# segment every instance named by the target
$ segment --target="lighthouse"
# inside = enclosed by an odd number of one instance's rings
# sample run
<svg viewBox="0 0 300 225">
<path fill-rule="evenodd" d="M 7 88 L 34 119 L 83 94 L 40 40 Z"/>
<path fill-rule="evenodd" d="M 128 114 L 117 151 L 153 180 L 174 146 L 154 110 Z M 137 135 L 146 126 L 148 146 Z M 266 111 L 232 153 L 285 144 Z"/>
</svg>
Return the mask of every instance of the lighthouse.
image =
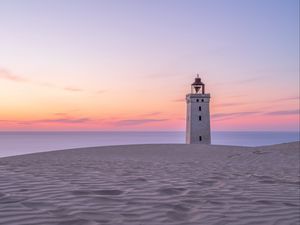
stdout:
<svg viewBox="0 0 300 225">
<path fill-rule="evenodd" d="M 201 79 L 197 73 L 194 83 L 191 84 L 191 93 L 186 95 L 187 110 L 186 121 L 186 144 L 211 144 L 210 118 L 210 112 L 209 108 L 210 98 L 210 94 L 205 93 L 205 84 L 201 80 Z"/>
</svg>

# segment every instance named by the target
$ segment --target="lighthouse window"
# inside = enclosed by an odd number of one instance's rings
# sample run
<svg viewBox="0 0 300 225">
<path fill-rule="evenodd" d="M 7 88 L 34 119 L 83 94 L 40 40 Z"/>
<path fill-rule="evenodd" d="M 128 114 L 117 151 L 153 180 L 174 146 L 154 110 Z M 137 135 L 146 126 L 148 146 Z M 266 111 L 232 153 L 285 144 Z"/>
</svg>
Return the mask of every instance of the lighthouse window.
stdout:
<svg viewBox="0 0 300 225">
<path fill-rule="evenodd" d="M 199 121 L 203 120 L 202 119 L 201 115 L 200 117 L 199 115 Z"/>
<path fill-rule="evenodd" d="M 199 106 L 199 111 L 201 111 L 201 106 Z"/>
<path fill-rule="evenodd" d="M 204 102 L 204 99 L 201 99 L 202 102 Z"/>
<path fill-rule="evenodd" d="M 202 141 L 202 136 L 199 136 L 199 141 Z"/>
<path fill-rule="evenodd" d="M 197 99 L 196 102 L 199 102 L 199 99 Z"/>
</svg>

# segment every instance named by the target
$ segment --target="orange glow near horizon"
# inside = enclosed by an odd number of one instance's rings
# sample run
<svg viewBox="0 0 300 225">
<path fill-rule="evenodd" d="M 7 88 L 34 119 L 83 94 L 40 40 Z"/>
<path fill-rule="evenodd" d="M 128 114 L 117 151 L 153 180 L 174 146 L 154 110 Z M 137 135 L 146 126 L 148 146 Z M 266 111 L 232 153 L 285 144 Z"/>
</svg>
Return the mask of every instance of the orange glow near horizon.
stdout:
<svg viewBox="0 0 300 225">
<path fill-rule="evenodd" d="M 33 99 L 26 97 L 28 101 L 21 101 L 14 105 L 11 100 L 6 102 L 7 104 L 0 113 L 0 126 L 2 131 L 32 131 L 36 130 L 53 131 L 163 131 L 185 131 L 185 120 L 186 106 L 183 98 L 179 99 L 154 98 L 144 98 L 148 101 L 142 101 L 144 95 L 141 94 L 132 98 L 124 98 L 128 95 L 124 92 L 122 100 L 118 100 L 119 94 L 116 95 L 107 93 L 96 95 L 95 99 L 91 99 L 89 93 L 86 101 L 82 93 L 67 93 L 67 96 L 47 101 L 43 104 L 39 97 Z M 276 131 L 285 130 L 298 131 L 299 117 L 293 106 L 298 102 L 294 99 L 290 99 L 285 103 L 290 107 L 285 110 L 279 110 L 281 104 L 272 103 L 266 108 L 266 102 L 259 102 L 253 103 L 249 100 L 238 98 L 235 103 L 232 98 L 228 98 L 230 102 L 225 102 L 220 103 L 220 98 L 214 99 L 212 96 L 211 107 L 211 122 L 212 130 L 218 131 L 229 130 L 233 130 L 250 131 L 248 130 Z M 74 101 L 76 99 L 83 99 L 78 102 Z M 136 104 L 136 102 L 141 102 L 144 104 Z M 71 101 L 66 100 L 71 96 Z M 111 101 L 116 103 L 114 104 L 108 103 Z"/>
</svg>

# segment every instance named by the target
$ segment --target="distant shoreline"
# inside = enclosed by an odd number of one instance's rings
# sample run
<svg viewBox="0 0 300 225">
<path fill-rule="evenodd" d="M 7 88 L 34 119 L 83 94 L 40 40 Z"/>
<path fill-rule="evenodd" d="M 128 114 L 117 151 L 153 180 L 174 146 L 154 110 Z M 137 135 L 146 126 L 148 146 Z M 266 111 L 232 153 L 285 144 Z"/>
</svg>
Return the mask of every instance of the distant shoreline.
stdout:
<svg viewBox="0 0 300 225">
<path fill-rule="evenodd" d="M 207 148 L 232 148 L 237 149 L 235 148 L 246 149 L 263 148 L 274 147 L 279 148 L 286 145 L 296 145 L 298 144 L 300 148 L 300 141 L 296 141 L 294 142 L 285 142 L 278 144 L 273 144 L 261 146 L 247 146 L 227 145 L 218 145 L 213 144 L 209 145 L 203 144 L 189 144 L 181 143 L 175 144 L 171 143 L 157 144 L 153 143 L 149 144 L 140 144 L 120 145 L 113 145 L 99 146 L 83 147 L 63 149 L 51 150 L 47 151 L 30 153 L 26 154 L 3 157 L 0 157 L 0 161 L 3 158 L 16 157 L 20 157 L 28 155 L 37 154 L 50 153 L 54 152 L 67 151 L 79 151 L 83 150 L 86 151 L 96 149 L 100 150 L 98 151 L 116 148 L 126 148 L 135 147 L 133 148 L 141 147 L 145 147 L 145 146 L 154 148 L 157 146 L 164 146 L 168 147 L 168 146 L 172 147 L 177 146 L 193 146 L 193 147 L 201 149 L 202 147 Z"/>
<path fill-rule="evenodd" d="M 143 144 L 167 144 L 165 143 L 181 144 L 185 144 L 185 132 L 180 132 L 175 132 L 36 132 L 16 132 L 0 133 L 0 157 L 3 157 L 17 155 L 21 155 L 29 153 L 78 148 L 98 146 L 113 146 L 120 145 Z M 298 132 L 212 132 L 212 144 L 217 145 L 246 146 L 261 146 L 298 141 L 300 136 Z"/>
</svg>

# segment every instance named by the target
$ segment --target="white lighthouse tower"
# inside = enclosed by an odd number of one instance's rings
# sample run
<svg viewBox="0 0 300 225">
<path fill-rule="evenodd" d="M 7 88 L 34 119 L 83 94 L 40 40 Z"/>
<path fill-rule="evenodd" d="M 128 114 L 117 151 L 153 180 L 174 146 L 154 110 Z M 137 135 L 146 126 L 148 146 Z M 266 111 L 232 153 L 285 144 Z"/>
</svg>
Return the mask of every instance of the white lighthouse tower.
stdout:
<svg viewBox="0 0 300 225">
<path fill-rule="evenodd" d="M 186 144 L 211 144 L 210 118 L 210 109 L 209 111 L 210 94 L 205 94 L 205 84 L 201 82 L 201 79 L 197 73 L 197 77 L 195 78 L 195 82 L 191 84 L 191 93 L 186 95 L 187 110 L 186 125 Z"/>
</svg>

